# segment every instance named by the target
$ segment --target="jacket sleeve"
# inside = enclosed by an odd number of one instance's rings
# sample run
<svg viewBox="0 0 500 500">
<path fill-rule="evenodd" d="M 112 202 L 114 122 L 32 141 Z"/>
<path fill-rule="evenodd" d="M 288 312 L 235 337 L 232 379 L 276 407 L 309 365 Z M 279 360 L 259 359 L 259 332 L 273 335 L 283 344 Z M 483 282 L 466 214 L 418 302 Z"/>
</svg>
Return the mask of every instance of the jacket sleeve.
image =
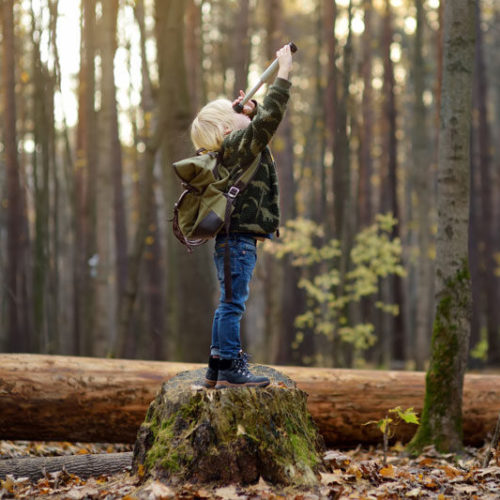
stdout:
<svg viewBox="0 0 500 500">
<path fill-rule="evenodd" d="M 223 163 L 229 167 L 233 166 L 237 164 L 243 166 L 252 162 L 255 158 L 267 145 L 276 131 L 283 117 L 289 97 L 289 90 L 291 83 L 287 80 L 281 78 L 277 78 L 270 87 L 262 105 L 258 105 L 255 113 L 249 125 L 244 129 L 231 132 L 224 141 L 223 146 L 224 154 L 223 159 Z"/>
</svg>

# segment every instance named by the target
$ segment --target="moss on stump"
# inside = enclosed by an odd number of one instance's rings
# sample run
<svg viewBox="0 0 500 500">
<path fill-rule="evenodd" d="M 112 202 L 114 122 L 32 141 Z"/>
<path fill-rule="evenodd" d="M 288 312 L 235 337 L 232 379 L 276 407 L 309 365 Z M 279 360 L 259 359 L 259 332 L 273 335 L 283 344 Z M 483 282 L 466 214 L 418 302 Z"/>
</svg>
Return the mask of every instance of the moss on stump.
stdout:
<svg viewBox="0 0 500 500">
<path fill-rule="evenodd" d="M 228 484 L 234 483 L 247 484 L 256 483 L 260 477 L 273 484 L 299 486 L 316 484 L 319 471 L 323 469 L 321 454 L 323 447 L 322 440 L 306 408 L 307 394 L 298 389 L 293 381 L 272 368 L 254 365 L 251 370 L 256 374 L 268 376 L 272 383 L 266 388 L 230 388 L 221 390 L 205 389 L 201 385 L 205 370 L 201 369 L 181 373 L 163 385 L 155 400 L 151 403 L 144 422 L 139 430 L 134 452 L 134 469 L 144 480 L 152 478 L 172 484 L 186 482 Z"/>
</svg>

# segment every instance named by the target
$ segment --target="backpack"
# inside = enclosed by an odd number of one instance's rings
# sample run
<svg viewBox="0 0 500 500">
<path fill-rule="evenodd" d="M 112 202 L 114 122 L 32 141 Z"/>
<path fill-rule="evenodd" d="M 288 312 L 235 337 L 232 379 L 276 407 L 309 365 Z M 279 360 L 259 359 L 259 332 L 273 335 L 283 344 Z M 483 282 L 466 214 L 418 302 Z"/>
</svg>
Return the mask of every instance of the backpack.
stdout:
<svg viewBox="0 0 500 500">
<path fill-rule="evenodd" d="M 173 163 L 174 171 L 180 179 L 184 190 L 174 206 L 173 231 L 178 240 L 191 252 L 193 247 L 200 245 L 217 235 L 224 226 L 228 234 L 231 215 L 234 209 L 234 202 L 239 193 L 244 190 L 256 173 L 260 160 L 260 155 L 249 165 L 244 168 L 236 169 L 237 178 L 233 179 L 233 175 L 221 164 L 221 158 L 222 154 L 212 151 L 204 153 L 198 151 L 196 156 L 181 160 Z"/>
<path fill-rule="evenodd" d="M 230 223 L 236 197 L 247 187 L 257 171 L 260 161 L 260 153 L 250 165 L 238 168 L 231 172 L 221 164 L 222 152 L 198 150 L 196 156 L 184 159 L 173 163 L 174 171 L 181 180 L 184 190 L 175 204 L 172 222 L 174 235 L 191 253 L 193 248 L 202 244 L 214 237 L 224 228 L 226 235 L 229 235 Z M 229 244 L 225 245 L 225 284 L 226 300 L 231 301 L 232 295 L 230 264 L 230 253 Z"/>
</svg>

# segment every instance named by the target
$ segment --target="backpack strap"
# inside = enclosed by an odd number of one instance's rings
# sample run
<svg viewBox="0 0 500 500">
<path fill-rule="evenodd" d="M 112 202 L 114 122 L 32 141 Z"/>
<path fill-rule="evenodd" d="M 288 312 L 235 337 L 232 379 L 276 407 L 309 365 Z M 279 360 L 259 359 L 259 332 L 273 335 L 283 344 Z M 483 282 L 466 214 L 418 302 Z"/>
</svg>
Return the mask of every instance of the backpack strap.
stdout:
<svg viewBox="0 0 500 500">
<path fill-rule="evenodd" d="M 230 258 L 229 233 L 232 210 L 236 197 L 247 187 L 255 175 L 260 164 L 261 154 L 259 154 L 252 163 L 246 166 L 225 195 L 227 200 L 224 222 L 224 226 L 226 234 L 226 243 L 224 251 L 224 284 L 226 301 L 232 301 L 232 288 L 231 271 Z"/>
</svg>

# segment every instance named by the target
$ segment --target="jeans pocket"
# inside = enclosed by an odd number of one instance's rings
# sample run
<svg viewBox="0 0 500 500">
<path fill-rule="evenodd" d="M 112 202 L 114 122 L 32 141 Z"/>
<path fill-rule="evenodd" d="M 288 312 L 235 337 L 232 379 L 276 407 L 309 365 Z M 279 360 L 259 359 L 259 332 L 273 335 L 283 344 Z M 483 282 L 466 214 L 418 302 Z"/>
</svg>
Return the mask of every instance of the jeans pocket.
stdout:
<svg viewBox="0 0 500 500">
<path fill-rule="evenodd" d="M 251 275 L 255 266 L 257 257 L 256 250 L 255 246 L 252 247 L 248 246 L 243 246 L 237 249 L 235 258 L 238 262 L 238 266 L 241 270 L 241 272 L 248 273 Z"/>
<path fill-rule="evenodd" d="M 241 240 L 229 241 L 231 277 L 234 278 L 242 277 L 246 281 L 250 280 L 255 266 L 257 257 L 256 250 L 256 246 L 253 241 Z M 216 264 L 218 280 L 222 285 L 225 276 L 224 272 L 225 256 L 225 252 L 227 243 L 223 242 L 216 245 L 214 259 Z"/>
</svg>

